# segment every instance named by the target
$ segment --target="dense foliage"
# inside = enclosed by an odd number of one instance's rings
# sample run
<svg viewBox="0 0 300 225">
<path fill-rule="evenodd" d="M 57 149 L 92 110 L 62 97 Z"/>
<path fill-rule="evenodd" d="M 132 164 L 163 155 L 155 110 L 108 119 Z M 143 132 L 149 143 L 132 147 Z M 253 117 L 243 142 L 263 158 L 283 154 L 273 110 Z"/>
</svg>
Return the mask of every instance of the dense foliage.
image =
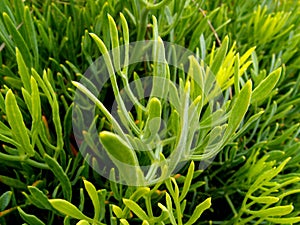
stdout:
<svg viewBox="0 0 300 225">
<path fill-rule="evenodd" d="M 300 224 L 300 143 L 299 139 L 300 97 L 300 3 L 296 0 L 203 1 L 197 0 L 152 1 L 142 0 L 95 0 L 0 0 L 0 7 L 0 91 L 0 224 L 145 224 Z M 184 148 L 189 160 L 177 173 L 156 183 L 143 186 L 128 186 L 100 176 L 93 168 L 98 167 L 96 155 L 82 154 L 75 139 L 72 127 L 72 119 L 75 105 L 74 99 L 77 88 L 91 100 L 95 96 L 79 83 L 85 72 L 93 62 L 110 49 L 132 42 L 153 39 L 155 49 L 163 48 L 163 41 L 181 45 L 195 54 L 190 58 L 188 73 L 154 62 L 142 63 L 123 70 L 124 74 L 116 74 L 105 86 L 95 102 L 99 109 L 94 119 L 102 143 L 107 151 L 123 159 L 117 152 L 120 147 L 126 150 L 128 146 L 121 141 L 119 134 L 112 134 L 112 120 L 101 104 L 108 108 L 112 105 L 111 96 L 116 95 L 116 89 L 144 76 L 160 76 L 178 83 L 183 93 L 169 93 L 179 103 L 173 107 L 153 95 L 138 104 L 133 115 L 121 110 L 133 124 L 128 130 L 135 130 L 137 137 L 145 136 L 150 129 L 158 131 L 159 127 L 151 126 L 149 118 L 169 116 L 171 122 L 166 125 L 167 140 L 162 144 L 159 159 L 172 155 L 172 149 Z M 216 111 L 211 115 L 206 100 L 201 101 L 202 91 L 194 82 L 200 73 L 213 73 L 217 88 L 212 90 L 208 98 L 223 96 L 222 102 L 215 102 Z M 126 162 L 136 165 L 155 160 L 143 153 L 128 150 Z M 182 133 L 199 135 L 196 149 L 180 145 Z M 92 148 L 91 135 L 88 130 L 82 136 L 86 148 Z M 119 58 L 114 55 L 106 62 L 116 65 Z M 201 150 L 205 145 L 212 148 L 207 157 Z M 214 158 L 203 171 L 201 162 Z M 156 140 L 150 133 L 146 143 Z M 140 144 L 135 139 L 131 139 L 131 144 Z M 223 116 L 218 120 L 212 121 L 219 114 Z M 183 126 L 186 116 L 189 125 Z M 157 58 L 164 57 L 156 53 Z"/>
</svg>

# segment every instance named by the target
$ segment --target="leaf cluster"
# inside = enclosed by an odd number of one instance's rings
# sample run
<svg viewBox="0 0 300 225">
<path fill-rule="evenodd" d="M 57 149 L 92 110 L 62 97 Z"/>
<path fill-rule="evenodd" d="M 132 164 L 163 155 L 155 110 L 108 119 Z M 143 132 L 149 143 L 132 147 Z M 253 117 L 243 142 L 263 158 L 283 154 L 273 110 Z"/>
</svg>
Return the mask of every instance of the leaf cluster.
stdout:
<svg viewBox="0 0 300 225">
<path fill-rule="evenodd" d="M 300 4 L 297 0 L 236 1 L 164 0 L 158 1 L 136 0 L 132 1 L 52 0 L 41 1 L 1 0 L 0 5 L 0 143 L 0 224 L 63 224 L 278 224 L 296 224 L 300 222 L 300 161 L 299 148 L 300 89 L 299 24 Z M 74 110 L 78 113 L 74 99 L 77 88 L 98 107 L 92 123 L 97 125 L 97 138 L 114 161 L 116 168 L 109 172 L 111 180 L 102 177 L 90 167 L 99 168 L 97 152 L 90 153 L 89 149 L 96 149 L 92 130 L 83 130 L 80 151 L 74 137 L 72 119 Z M 128 61 L 129 51 L 123 56 L 117 51 L 107 54 L 108 50 L 140 40 L 154 40 L 154 61 L 115 70 Z M 128 95 L 135 104 L 134 113 L 127 113 L 118 90 L 134 80 L 138 90 L 143 73 L 157 78 L 149 100 L 140 102 L 135 100 L 131 89 L 127 90 Z M 99 96 L 95 95 L 93 83 L 86 81 L 87 86 L 80 85 L 86 70 L 101 55 L 106 57 L 105 62 L 110 71 L 110 80 Z M 163 40 L 180 45 L 195 53 L 189 58 L 187 74 L 159 62 L 169 59 L 164 53 Z M 117 171 L 120 161 L 138 167 L 150 162 L 154 165 L 149 174 L 138 173 L 137 179 L 154 181 L 153 183 L 140 187 L 116 183 L 116 177 L 127 176 Z M 171 165 L 177 166 L 183 161 L 192 159 L 175 174 L 159 177 L 154 171 L 164 171 L 163 165 L 154 164 L 176 153 L 176 149 L 180 149 L 181 161 L 174 157 Z M 119 106 L 119 115 L 126 131 L 122 133 L 108 110 L 110 95 L 114 95 Z M 132 150 L 131 145 L 136 149 L 149 146 L 155 146 L 153 153 L 146 154 Z M 170 106 L 156 95 L 170 96 L 176 104 Z M 161 77 L 179 84 L 180 93 L 171 85 L 161 82 Z M 160 123 L 166 119 L 170 121 L 162 131 Z M 117 150 L 121 147 L 126 151 L 126 158 Z M 83 116 L 78 115 L 76 123 L 81 125 Z M 207 79 L 212 73 L 214 77 L 214 82 Z M 187 139 L 183 141 L 183 134 L 187 134 Z M 213 106 L 208 103 L 215 99 Z"/>
</svg>

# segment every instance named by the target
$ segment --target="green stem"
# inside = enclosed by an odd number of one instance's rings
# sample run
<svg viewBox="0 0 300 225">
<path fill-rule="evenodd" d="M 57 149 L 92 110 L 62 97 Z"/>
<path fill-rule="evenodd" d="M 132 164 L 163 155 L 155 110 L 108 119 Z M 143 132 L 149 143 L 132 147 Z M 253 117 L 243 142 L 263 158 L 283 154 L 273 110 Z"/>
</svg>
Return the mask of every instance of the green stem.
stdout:
<svg viewBox="0 0 300 225">
<path fill-rule="evenodd" d="M 145 197 L 146 206 L 149 217 L 153 218 L 153 214 L 151 202 L 151 195 L 147 194 Z"/>
<path fill-rule="evenodd" d="M 29 204 L 25 204 L 17 206 L 16 206 L 8 209 L 1 212 L 0 213 L 0 218 L 1 218 L 10 213 L 16 210 L 17 210 L 18 207 L 23 208 L 27 206 Z"/>
<path fill-rule="evenodd" d="M 254 218 L 256 218 L 256 216 L 253 216 L 253 215 L 249 217 L 240 221 L 238 221 L 238 224 L 241 225 L 245 224 L 249 224 L 249 222 L 253 221 Z"/>
<path fill-rule="evenodd" d="M 40 163 L 30 159 L 25 160 L 26 163 L 34 167 L 42 169 L 46 169 L 49 170 L 49 166 L 48 165 L 44 163 Z"/>
<path fill-rule="evenodd" d="M 95 105 L 99 108 L 109 121 L 114 127 L 118 133 L 120 135 L 126 140 L 128 141 L 126 136 L 122 129 L 118 123 L 115 119 L 106 108 L 99 99 L 92 94 L 87 88 L 80 83 L 73 81 L 72 84 L 83 93 L 92 101 L 93 101 Z"/>
<path fill-rule="evenodd" d="M 173 187 L 172 186 L 171 180 L 169 177 L 169 179 L 165 181 L 166 186 L 174 202 L 176 210 L 176 215 L 178 223 L 176 224 L 181 225 L 183 224 L 182 219 L 181 207 L 180 204 L 179 197 L 176 192 L 176 190 L 174 191 Z M 175 185 L 177 185 L 176 183 L 175 181 Z M 176 187 L 174 188 L 176 189 Z"/>
<path fill-rule="evenodd" d="M 154 187 L 150 190 L 149 195 L 152 195 L 155 191 L 159 190 L 158 189 L 162 184 L 162 182 L 157 182 L 159 183 L 156 183 Z"/>
<path fill-rule="evenodd" d="M 22 162 L 27 163 L 27 164 L 37 168 L 43 169 L 47 169 L 47 170 L 49 169 L 48 165 L 47 165 L 44 163 L 40 163 L 28 158 L 26 157 L 28 156 L 14 156 L 1 153 L 0 154 L 0 158 L 7 161 L 20 162 Z"/>
<path fill-rule="evenodd" d="M 226 194 L 225 197 L 230 207 L 234 214 L 234 217 L 237 217 L 238 215 L 238 214 L 230 198 L 228 194 Z"/>
<path fill-rule="evenodd" d="M 182 220 L 182 216 L 180 204 L 179 199 L 177 198 L 178 197 L 174 198 L 175 196 L 173 196 L 174 200 L 175 204 L 177 217 L 178 225 L 182 225 L 183 224 Z"/>
</svg>

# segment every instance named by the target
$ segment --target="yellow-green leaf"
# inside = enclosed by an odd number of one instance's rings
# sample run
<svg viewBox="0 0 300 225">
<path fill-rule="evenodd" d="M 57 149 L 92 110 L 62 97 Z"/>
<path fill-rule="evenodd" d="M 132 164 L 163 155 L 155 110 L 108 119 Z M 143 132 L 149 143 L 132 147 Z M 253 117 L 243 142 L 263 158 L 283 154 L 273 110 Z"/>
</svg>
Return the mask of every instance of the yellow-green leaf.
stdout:
<svg viewBox="0 0 300 225">
<path fill-rule="evenodd" d="M 86 216 L 76 207 L 71 203 L 63 199 L 52 199 L 48 201 L 50 202 L 50 204 L 57 210 L 62 213 L 73 218 L 81 220 L 86 220 L 91 223 L 94 221 L 90 218 Z"/>
<path fill-rule="evenodd" d="M 25 89 L 26 89 L 29 93 L 31 89 L 30 82 L 30 77 L 28 69 L 25 63 L 22 55 L 18 48 L 16 48 L 16 57 L 18 66 L 19 74 Z"/>
<path fill-rule="evenodd" d="M 100 140 L 105 149 L 108 153 L 112 160 L 113 161 L 118 164 L 120 162 L 129 165 L 134 166 L 138 166 L 139 164 L 136 154 L 132 148 L 122 139 L 118 135 L 111 132 L 105 131 L 103 131 L 99 133 Z"/>
<path fill-rule="evenodd" d="M 35 153 L 30 142 L 30 139 L 23 118 L 22 114 L 17 104 L 16 98 L 15 97 L 11 90 L 9 90 L 6 95 L 5 101 L 6 109 L 6 113 L 9 125 L 10 125 L 14 138 L 20 145 L 18 148 L 19 150 L 19 155 L 24 155 L 26 154 L 30 156 L 34 156 Z"/>
<path fill-rule="evenodd" d="M 211 198 L 207 198 L 204 202 L 200 203 L 195 209 L 192 215 L 185 225 L 191 225 L 198 221 L 199 217 L 201 216 L 203 212 L 209 208 L 210 208 L 211 204 Z"/>
<path fill-rule="evenodd" d="M 131 200 L 127 199 L 123 199 L 124 204 L 135 214 L 142 220 L 149 220 L 149 218 L 144 210 L 135 202 Z"/>
<path fill-rule="evenodd" d="M 267 218 L 265 219 L 275 224 L 293 224 L 300 223 L 300 217 L 292 217 L 288 218 Z"/>
<path fill-rule="evenodd" d="M 240 124 L 246 113 L 248 109 L 250 102 L 252 90 L 252 84 L 250 80 L 244 85 L 244 86 L 235 100 L 233 104 L 229 119 L 228 120 L 228 126 L 224 135 L 224 140 L 228 140 L 231 136 L 236 130 Z"/>
<path fill-rule="evenodd" d="M 292 205 L 287 205 L 283 206 L 277 206 L 265 209 L 260 210 L 258 211 L 246 210 L 247 213 L 252 214 L 256 216 L 262 217 L 275 216 L 281 216 L 286 215 L 292 212 L 294 208 Z"/>
<path fill-rule="evenodd" d="M 251 102 L 252 104 L 257 103 L 269 97 L 269 95 L 276 85 L 280 78 L 282 68 L 280 68 L 274 71 L 262 81 L 260 83 L 253 91 L 251 99 Z"/>
<path fill-rule="evenodd" d="M 89 195 L 92 201 L 94 208 L 94 220 L 98 221 L 100 214 L 100 202 L 98 196 L 97 191 L 93 184 L 90 182 L 86 180 L 84 180 L 84 184 L 85 188 Z"/>
<path fill-rule="evenodd" d="M 148 104 L 148 117 L 145 126 L 144 136 L 143 138 L 148 142 L 149 142 L 154 139 L 155 135 L 158 134 L 160 128 L 161 122 L 161 116 L 162 110 L 161 103 L 159 99 L 155 97 L 154 97 L 152 98 L 151 98 Z"/>
<path fill-rule="evenodd" d="M 258 197 L 250 196 L 249 198 L 255 202 L 260 203 L 267 204 L 271 204 L 275 203 L 279 201 L 279 198 L 278 197 L 268 196 L 262 196 Z"/>
<path fill-rule="evenodd" d="M 87 221 L 85 220 L 81 220 L 77 223 L 75 224 L 78 225 L 89 225 L 91 224 Z"/>
</svg>

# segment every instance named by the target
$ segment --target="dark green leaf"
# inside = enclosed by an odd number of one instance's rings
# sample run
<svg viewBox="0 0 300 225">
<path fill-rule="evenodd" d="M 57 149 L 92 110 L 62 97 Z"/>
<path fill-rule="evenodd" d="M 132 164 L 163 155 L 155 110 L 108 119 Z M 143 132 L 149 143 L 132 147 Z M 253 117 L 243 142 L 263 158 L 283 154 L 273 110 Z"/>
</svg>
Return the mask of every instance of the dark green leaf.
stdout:
<svg viewBox="0 0 300 225">
<path fill-rule="evenodd" d="M 27 222 L 30 225 L 45 225 L 45 223 L 43 223 L 40 219 L 39 220 L 36 216 L 25 213 L 19 206 L 18 209 L 19 213 L 23 220 Z"/>
<path fill-rule="evenodd" d="M 72 196 L 72 189 L 70 181 L 68 177 L 61 167 L 57 161 L 48 155 L 46 154 L 44 157 L 44 159 L 47 164 L 57 179 L 60 183 L 61 184 L 64 196 L 67 200 L 71 200 Z"/>
<path fill-rule="evenodd" d="M 42 206 L 42 209 L 52 210 L 52 207 L 48 200 L 47 196 L 40 190 L 37 187 L 33 186 L 28 186 L 28 189 L 31 195 L 29 196 L 32 198 L 30 198 L 33 202 L 33 204 L 37 203 L 38 205 Z"/>
<path fill-rule="evenodd" d="M 7 13 L 3 13 L 3 18 L 8 31 L 12 36 L 14 40 L 17 47 L 18 47 L 24 58 L 24 60 L 27 66 L 31 67 L 32 66 L 31 59 L 31 55 L 28 46 L 25 41 L 24 39 L 11 19 L 8 15 Z"/>
<path fill-rule="evenodd" d="M 4 193 L 0 196 L 0 212 L 4 210 L 8 205 L 11 199 L 13 193 L 11 192 L 13 191 L 8 191 Z"/>
</svg>

